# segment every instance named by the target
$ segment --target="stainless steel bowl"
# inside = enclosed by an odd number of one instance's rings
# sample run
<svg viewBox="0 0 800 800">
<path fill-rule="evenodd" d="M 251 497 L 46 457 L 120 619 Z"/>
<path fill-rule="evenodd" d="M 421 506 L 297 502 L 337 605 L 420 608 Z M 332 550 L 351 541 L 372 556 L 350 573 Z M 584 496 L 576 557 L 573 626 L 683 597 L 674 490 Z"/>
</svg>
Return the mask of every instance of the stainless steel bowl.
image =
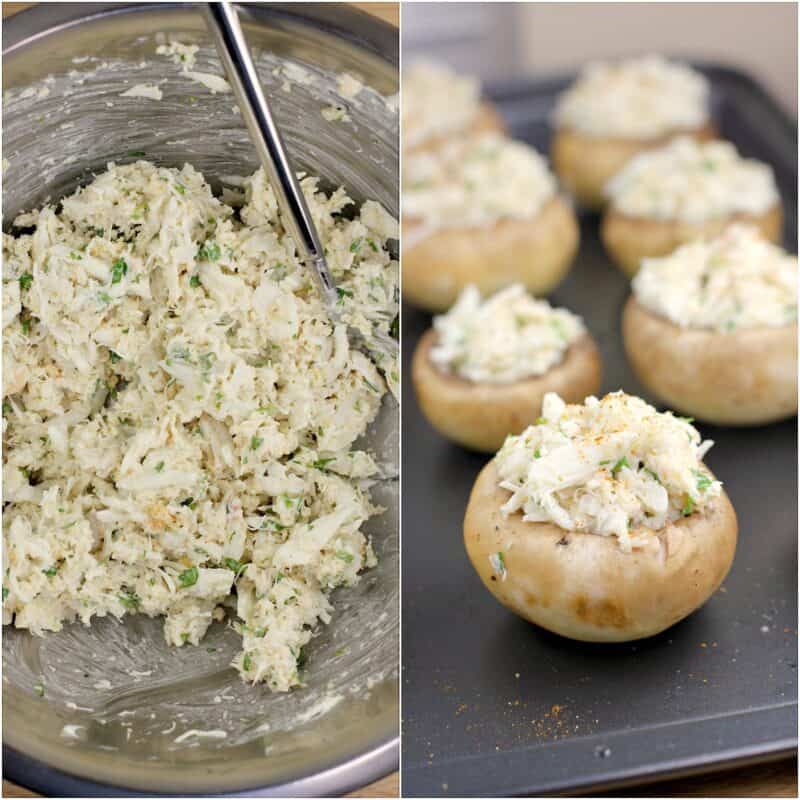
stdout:
<svg viewBox="0 0 800 800">
<path fill-rule="evenodd" d="M 243 684 L 228 664 L 239 637 L 222 623 L 214 626 L 200 647 L 173 649 L 165 647 L 159 621 L 136 616 L 120 623 L 105 619 L 40 638 L 6 627 L 3 637 L 4 776 L 48 795 L 188 794 L 337 795 L 398 767 L 399 542 L 397 481 L 390 477 L 373 487 L 373 498 L 388 510 L 369 527 L 380 561 L 354 588 L 335 592 L 336 617 L 310 644 L 306 686 L 283 696 Z M 230 94 L 213 94 L 182 76 L 176 66 L 154 52 L 161 34 L 201 45 L 196 70 L 221 71 L 198 11 L 188 4 L 78 4 L 44 3 L 5 21 L 3 33 L 4 98 L 3 185 L 6 224 L 19 212 L 62 197 L 112 161 L 127 162 L 143 151 L 148 159 L 164 165 L 194 164 L 218 187 L 221 176 L 250 174 L 258 163 Z M 356 202 L 373 197 L 398 214 L 398 117 L 381 98 L 398 92 L 398 41 L 396 29 L 342 4 L 244 5 L 244 27 L 295 162 L 331 185 L 345 185 Z M 392 476 L 398 472 L 398 409 L 388 399 L 366 439 Z M 345 100 L 337 94 L 337 75 L 345 71 L 361 77 L 370 89 Z M 118 96 L 135 83 L 158 83 L 163 91 L 161 102 Z M 331 124 L 320 113 L 329 104 L 346 105 L 349 119 Z M 303 64 L 308 78 L 286 86 L 286 61 Z M 225 739 L 184 735 L 193 730 L 225 730 Z M 34 689 L 43 678 L 44 696 Z"/>
</svg>

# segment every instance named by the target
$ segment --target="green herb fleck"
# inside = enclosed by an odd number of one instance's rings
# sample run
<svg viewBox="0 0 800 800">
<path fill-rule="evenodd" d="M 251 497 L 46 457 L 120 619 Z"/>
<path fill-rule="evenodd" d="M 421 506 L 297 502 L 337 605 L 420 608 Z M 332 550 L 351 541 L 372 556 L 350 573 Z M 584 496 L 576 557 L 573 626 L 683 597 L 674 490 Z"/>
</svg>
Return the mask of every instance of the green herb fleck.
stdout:
<svg viewBox="0 0 800 800">
<path fill-rule="evenodd" d="M 178 192 L 182 195 L 184 195 L 186 190 L 185 191 L 185 186 L 179 182 L 175 181 L 175 187 Z"/>
<path fill-rule="evenodd" d="M 58 572 L 59 566 L 55 565 L 41 571 L 49 577 L 55 576 Z"/>
<path fill-rule="evenodd" d="M 19 276 L 19 285 L 21 290 L 25 290 L 29 289 L 33 282 L 33 277 L 31 273 L 26 272 Z"/>
<path fill-rule="evenodd" d="M 198 251 L 198 257 L 200 260 L 215 261 L 221 257 L 221 251 L 219 246 L 214 240 L 208 240 Z"/>
<path fill-rule="evenodd" d="M 187 643 L 189 639 L 190 635 L 188 632 L 185 632 L 181 633 L 181 639 L 182 643 Z"/>
<path fill-rule="evenodd" d="M 123 277 L 127 275 L 128 269 L 127 262 L 121 258 L 112 263 L 112 284 L 116 284 L 120 283 Z"/>
<path fill-rule="evenodd" d="M 145 157 L 146 154 L 145 151 L 139 150 L 132 150 L 128 152 L 128 156 L 130 157 L 139 158 Z"/>
<path fill-rule="evenodd" d="M 189 283 L 191 288 L 197 288 L 201 286 L 200 276 L 195 274 L 190 277 Z"/>
<path fill-rule="evenodd" d="M 352 290 L 341 287 L 337 287 L 338 302 L 341 303 L 345 297 L 351 298 L 354 296 Z"/>
<path fill-rule="evenodd" d="M 165 464 L 165 462 L 164 461 L 160 461 L 155 467 L 156 472 L 162 472 L 164 468 Z"/>
<path fill-rule="evenodd" d="M 110 304 L 112 300 L 111 296 L 105 291 L 98 292 L 98 298 L 102 303 L 106 304 Z"/>
<path fill-rule="evenodd" d="M 256 436 L 252 436 L 250 443 L 250 448 L 252 451 L 256 451 L 260 448 L 263 443 L 263 438 Z"/>
<path fill-rule="evenodd" d="M 110 359 L 113 364 L 118 363 L 122 358 L 119 354 L 112 350 L 110 352 Z"/>
<path fill-rule="evenodd" d="M 685 498 L 685 502 L 682 511 L 682 516 L 689 516 L 694 510 L 695 505 L 693 499 L 687 494 Z"/>
<path fill-rule="evenodd" d="M 354 240 L 353 240 L 349 248 L 351 253 L 354 253 L 358 251 L 363 241 L 363 237 L 360 237 Z"/>
<path fill-rule="evenodd" d="M 630 465 L 625 456 L 623 456 L 613 466 L 611 471 L 612 475 L 616 476 L 623 467 L 630 468 Z"/>
<path fill-rule="evenodd" d="M 232 571 L 238 575 L 238 574 L 248 565 L 230 557 L 225 557 L 223 562 L 228 569 Z"/>
<path fill-rule="evenodd" d="M 252 666 L 252 661 L 251 657 L 249 653 L 245 653 L 243 660 L 243 667 L 244 671 L 249 671 Z"/>
<path fill-rule="evenodd" d="M 646 467 L 643 467 L 643 470 L 651 477 L 657 482 L 660 484 L 661 482 L 659 477 L 657 473 L 650 469 Z"/>
<path fill-rule="evenodd" d="M 712 485 L 712 481 L 710 477 L 705 473 L 700 470 L 692 470 L 696 478 L 698 491 L 705 491 Z"/>
<path fill-rule="evenodd" d="M 117 595 L 124 607 L 129 610 L 137 610 L 141 602 L 141 598 L 137 595 L 135 591 L 126 590 Z"/>
<path fill-rule="evenodd" d="M 340 550 L 335 552 L 335 557 L 347 563 L 352 563 L 354 559 L 354 555 L 346 551 Z"/>
<path fill-rule="evenodd" d="M 555 333 L 562 342 L 566 342 L 568 338 L 563 322 L 558 318 L 552 318 L 550 321 L 550 325 Z"/>
<path fill-rule="evenodd" d="M 178 579 L 182 588 L 187 588 L 196 584 L 198 580 L 199 574 L 197 566 L 193 566 L 188 568 L 179 574 Z"/>
<path fill-rule="evenodd" d="M 43 697 L 45 693 L 45 689 L 44 686 L 43 681 L 38 682 L 40 683 L 35 684 L 33 688 L 35 692 L 39 697 Z"/>
<path fill-rule="evenodd" d="M 489 559 L 495 573 L 500 575 L 502 580 L 505 580 L 507 574 L 507 570 L 503 551 L 498 551 L 492 555 Z"/>
</svg>

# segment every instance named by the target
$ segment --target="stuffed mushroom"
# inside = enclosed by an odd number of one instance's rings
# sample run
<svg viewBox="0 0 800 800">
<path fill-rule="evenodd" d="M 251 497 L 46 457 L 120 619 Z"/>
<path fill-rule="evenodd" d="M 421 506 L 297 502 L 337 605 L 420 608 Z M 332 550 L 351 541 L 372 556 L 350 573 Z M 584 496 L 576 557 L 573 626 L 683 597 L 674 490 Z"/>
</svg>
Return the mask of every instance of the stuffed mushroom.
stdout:
<svg viewBox="0 0 800 800">
<path fill-rule="evenodd" d="M 701 460 L 713 443 L 705 441 L 687 420 L 654 409 L 640 399 L 617 391 L 599 400 L 591 396 L 583 405 L 567 405 L 554 393 L 545 397 L 541 422 L 508 441 L 477 478 L 469 500 L 464 523 L 465 544 L 471 562 L 489 591 L 513 612 L 554 633 L 582 641 L 617 642 L 649 637 L 665 630 L 703 605 L 721 584 L 732 564 L 737 538 L 736 514 L 720 483 Z"/>
<path fill-rule="evenodd" d="M 763 239 L 753 227 L 733 226 L 717 238 L 685 245 L 666 258 L 646 259 L 632 284 L 633 292 L 623 312 L 623 339 L 628 358 L 641 383 L 663 402 L 699 419 L 719 425 L 759 425 L 791 416 L 797 413 L 797 317 L 798 259 Z"/>
<path fill-rule="evenodd" d="M 572 401 L 580 401 L 599 390 L 601 378 L 601 360 L 597 347 L 578 316 L 530 296 L 521 285 L 513 285 L 483 302 L 476 287 L 467 287 L 454 307 L 446 314 L 435 318 L 433 328 L 424 335 L 415 352 L 412 364 L 412 380 L 421 409 L 430 423 L 444 436 L 467 448 L 487 452 L 495 452 L 509 434 L 518 434 L 539 418 L 545 393 L 553 391 Z"/>
<path fill-rule="evenodd" d="M 475 284 L 485 296 L 514 283 L 521 283 L 536 296 L 546 294 L 560 282 L 568 270 L 577 249 L 580 233 L 571 206 L 558 194 L 556 181 L 542 156 L 527 145 L 491 133 L 467 140 L 451 142 L 436 151 L 406 155 L 403 166 L 403 295 L 412 304 L 437 313 L 450 308 L 466 285 Z"/>
<path fill-rule="evenodd" d="M 630 277 L 636 273 L 643 258 L 667 255 L 681 245 L 696 239 L 716 236 L 732 223 L 740 222 L 756 226 L 765 238 L 778 242 L 782 232 L 782 207 L 772 170 L 767 164 L 741 157 L 732 144 L 720 141 L 700 143 L 688 138 L 679 138 L 664 148 L 637 156 L 609 183 L 607 189 L 610 200 L 601 226 L 601 237 L 608 252 L 621 269 Z"/>
<path fill-rule="evenodd" d="M 402 104 L 403 148 L 405 152 L 435 149 L 453 138 L 459 139 L 487 132 L 504 132 L 505 127 L 501 117 L 492 104 L 481 98 L 481 85 L 474 77 L 457 74 L 445 65 L 420 60 L 404 72 Z"/>
<path fill-rule="evenodd" d="M 600 62 L 589 65 L 574 84 L 560 96 L 553 119 L 554 133 L 551 149 L 552 163 L 561 181 L 583 206 L 600 209 L 605 203 L 604 186 L 634 156 L 644 151 L 662 146 L 677 136 L 685 135 L 704 140 L 713 137 L 714 131 L 709 112 L 709 83 L 699 72 L 685 65 L 669 62 L 658 56 L 648 56 L 615 63 Z"/>
</svg>

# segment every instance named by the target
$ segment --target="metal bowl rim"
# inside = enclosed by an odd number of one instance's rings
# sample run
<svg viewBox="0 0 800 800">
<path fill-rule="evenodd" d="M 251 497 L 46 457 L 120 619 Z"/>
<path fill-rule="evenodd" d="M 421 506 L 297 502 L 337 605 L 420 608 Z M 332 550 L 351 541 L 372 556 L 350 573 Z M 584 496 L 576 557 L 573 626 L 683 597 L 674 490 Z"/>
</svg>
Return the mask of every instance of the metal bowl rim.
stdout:
<svg viewBox="0 0 800 800">
<path fill-rule="evenodd" d="M 257 22 L 280 18 L 287 19 L 297 24 L 313 25 L 326 34 L 344 39 L 381 58 L 391 66 L 399 69 L 399 44 L 396 26 L 357 8 L 353 8 L 343 3 L 295 2 L 291 3 L 247 3 L 237 4 L 242 11 Z M 91 21 L 121 14 L 160 11 L 183 11 L 196 4 L 176 2 L 154 3 L 141 2 L 137 3 L 68 3 L 44 2 L 18 12 L 4 20 L 2 28 L 2 55 L 6 57 L 40 39 Z"/>
</svg>

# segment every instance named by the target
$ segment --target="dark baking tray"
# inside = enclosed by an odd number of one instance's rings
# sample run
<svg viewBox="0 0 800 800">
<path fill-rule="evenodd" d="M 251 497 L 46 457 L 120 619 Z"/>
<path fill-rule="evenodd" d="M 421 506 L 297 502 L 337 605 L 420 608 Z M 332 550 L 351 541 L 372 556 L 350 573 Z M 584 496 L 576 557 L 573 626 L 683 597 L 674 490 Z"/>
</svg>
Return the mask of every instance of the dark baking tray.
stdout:
<svg viewBox="0 0 800 800">
<path fill-rule="evenodd" d="M 716 441 L 707 461 L 723 482 L 739 515 L 740 537 L 734 565 L 721 590 L 698 612 L 659 636 L 632 644 L 591 645 L 560 638 L 523 621 L 501 607 L 482 586 L 467 559 L 462 543 L 462 516 L 474 478 L 488 459 L 448 443 L 431 429 L 419 413 L 409 377 L 411 353 L 430 321 L 430 316 L 407 308 L 402 319 L 404 364 L 402 533 L 403 605 L 402 785 L 404 796 L 550 794 L 583 792 L 791 755 L 797 747 L 797 420 L 751 429 L 725 429 L 699 424 L 701 434 Z M 797 251 L 797 128 L 754 81 L 738 72 L 712 66 L 702 68 L 712 81 L 714 115 L 722 133 L 743 152 L 773 165 L 786 209 L 785 244 Z M 598 217 L 588 214 L 581 219 L 581 247 L 573 270 L 551 299 L 581 314 L 600 345 L 605 367 L 603 391 L 621 389 L 648 397 L 626 365 L 619 332 L 620 311 L 628 293 L 627 283 L 607 259 L 598 238 Z M 569 83 L 567 78 L 501 85 L 489 90 L 514 135 L 547 153 L 549 134 L 547 119 L 556 95 Z"/>
</svg>

